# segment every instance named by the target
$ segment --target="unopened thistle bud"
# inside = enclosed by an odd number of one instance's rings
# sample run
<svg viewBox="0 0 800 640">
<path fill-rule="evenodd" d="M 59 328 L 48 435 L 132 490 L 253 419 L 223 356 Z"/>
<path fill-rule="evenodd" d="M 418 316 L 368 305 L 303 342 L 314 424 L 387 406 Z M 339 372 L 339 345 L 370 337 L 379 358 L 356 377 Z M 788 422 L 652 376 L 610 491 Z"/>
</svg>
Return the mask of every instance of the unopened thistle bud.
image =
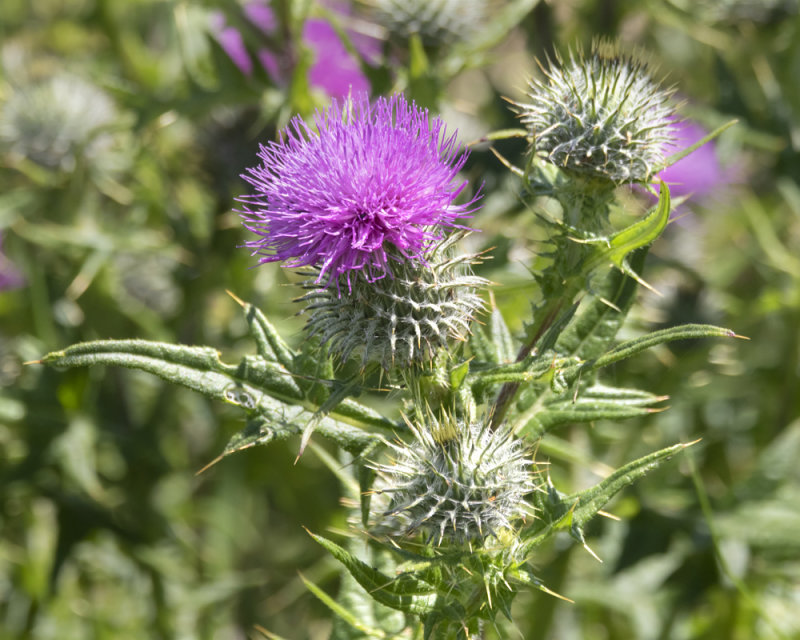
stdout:
<svg viewBox="0 0 800 640">
<path fill-rule="evenodd" d="M 535 154 L 568 172 L 619 184 L 631 182 L 646 183 L 663 164 L 665 149 L 673 139 L 671 126 L 673 113 L 669 101 L 672 91 L 663 90 L 652 80 L 645 64 L 615 52 L 609 44 L 596 44 L 589 55 L 572 54 L 568 61 L 559 58 L 544 71 L 545 79 L 530 81 L 529 102 L 517 104 L 523 123 L 527 126 Z"/>
<path fill-rule="evenodd" d="M 15 155 L 23 156 L 47 168 L 71 171 L 80 155 L 94 161 L 112 146 L 112 138 L 107 130 L 117 116 L 113 102 L 101 89 L 77 76 L 61 74 L 31 84 L 15 88 L 6 102 L 0 106 L 0 147 L 4 147 Z"/>
<path fill-rule="evenodd" d="M 406 38 L 413 34 L 418 34 L 426 44 L 437 45 L 467 40 L 477 32 L 488 17 L 490 0 L 362 0 L 368 7 L 372 7 L 375 21 L 386 28 L 391 33 Z"/>
<path fill-rule="evenodd" d="M 374 532 L 395 537 L 408 537 L 420 532 L 429 540 L 440 546 L 444 542 L 471 544 L 510 530 L 531 511 L 525 497 L 535 489 L 532 463 L 523 444 L 506 429 L 492 430 L 488 424 L 481 422 L 469 424 L 448 417 L 452 424 L 442 425 L 431 419 L 432 424 L 421 426 L 409 425 L 413 436 L 410 442 L 399 441 L 389 444 L 390 463 L 372 466 L 378 475 L 375 493 L 388 495 L 390 504 L 378 514 Z"/>
<path fill-rule="evenodd" d="M 306 326 L 310 336 L 317 336 L 340 361 L 347 361 L 353 354 L 360 359 L 362 368 L 371 362 L 378 362 L 386 369 L 428 364 L 451 340 L 464 341 L 470 333 L 470 322 L 483 307 L 483 302 L 477 291 L 489 285 L 486 280 L 472 274 L 470 267 L 477 257 L 473 255 L 453 255 L 452 246 L 463 234 L 455 233 L 444 240 L 422 260 L 403 260 L 392 262 L 385 277 L 371 282 L 364 278 L 352 278 L 349 290 L 338 290 L 320 285 L 315 278 L 304 285 L 310 291 L 299 300 L 305 302 L 309 318 Z"/>
</svg>

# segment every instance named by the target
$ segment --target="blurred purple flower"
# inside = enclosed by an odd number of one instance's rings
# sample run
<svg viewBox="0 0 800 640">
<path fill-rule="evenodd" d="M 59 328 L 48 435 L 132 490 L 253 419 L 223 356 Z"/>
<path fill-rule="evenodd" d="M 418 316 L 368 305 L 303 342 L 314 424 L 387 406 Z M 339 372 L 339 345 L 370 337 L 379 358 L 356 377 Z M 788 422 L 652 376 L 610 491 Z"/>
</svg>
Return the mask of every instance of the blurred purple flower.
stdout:
<svg viewBox="0 0 800 640">
<path fill-rule="evenodd" d="M 240 31 L 234 27 L 227 26 L 224 15 L 220 12 L 214 12 L 211 17 L 211 28 L 214 36 L 221 47 L 232 61 L 244 75 L 251 76 L 253 69 L 253 63 L 245 45 L 244 40 Z"/>
<path fill-rule="evenodd" d="M 381 98 L 371 105 L 367 94 L 361 94 L 349 101 L 332 103 L 328 109 L 315 113 L 313 128 L 297 116 L 279 136 L 279 140 L 260 147 L 261 166 L 249 169 L 242 177 L 254 187 L 256 193 L 240 197 L 245 226 L 260 237 L 245 244 L 260 256 L 260 263 L 284 261 L 286 267 L 315 266 L 320 272 L 318 280 L 339 286 L 342 275 L 350 288 L 352 272 L 362 273 L 369 282 L 385 277 L 390 260 L 424 259 L 425 253 L 441 235 L 443 228 L 456 227 L 455 220 L 474 212 L 479 195 L 462 205 L 454 202 L 468 183 L 456 179 L 468 156 L 439 118 L 430 118 L 427 111 L 407 102 L 403 95 Z"/>
<path fill-rule="evenodd" d="M 351 91 L 357 93 L 370 90 L 369 83 L 361 71 L 358 62 L 347 50 L 333 27 L 323 19 L 314 18 L 306 21 L 303 32 L 303 42 L 313 51 L 314 61 L 309 71 L 309 81 L 311 85 L 322 89 L 332 97 L 344 97 Z M 252 75 L 254 67 L 253 60 L 246 47 L 243 36 L 238 29 L 227 25 L 224 14 L 214 11 L 211 27 L 212 32 L 222 48 L 242 73 L 248 76 Z M 278 25 L 273 11 L 266 0 L 252 0 L 244 5 L 243 13 L 247 20 L 268 36 L 274 34 Z M 280 84 L 288 82 L 279 53 L 262 46 L 256 53 L 256 58 L 273 80 Z M 377 42 L 354 33 L 352 40 L 358 51 L 369 58 L 377 54 Z"/>
<path fill-rule="evenodd" d="M 658 176 L 667 183 L 673 196 L 684 196 L 688 195 L 705 196 L 731 181 L 732 175 L 720 165 L 713 140 L 703 145 L 676 163 L 660 172 Z M 669 156 L 691 146 L 707 134 L 703 128 L 692 122 L 684 120 L 675 122 L 673 126 L 674 142 L 665 148 L 665 156 Z"/>
<path fill-rule="evenodd" d="M 357 61 L 349 54 L 333 27 L 326 21 L 319 19 L 312 19 L 305 22 L 303 38 L 315 52 L 315 61 L 309 72 L 309 81 L 311 85 L 321 88 L 331 96 L 346 96 L 351 90 L 355 94 L 369 91 L 370 87 L 369 83 L 362 73 Z"/>
<path fill-rule="evenodd" d="M 6 257 L 2 250 L 2 244 L 3 240 L 2 233 L 0 233 L 0 291 L 19 288 L 25 285 L 25 281 L 22 275 L 10 261 Z"/>
</svg>

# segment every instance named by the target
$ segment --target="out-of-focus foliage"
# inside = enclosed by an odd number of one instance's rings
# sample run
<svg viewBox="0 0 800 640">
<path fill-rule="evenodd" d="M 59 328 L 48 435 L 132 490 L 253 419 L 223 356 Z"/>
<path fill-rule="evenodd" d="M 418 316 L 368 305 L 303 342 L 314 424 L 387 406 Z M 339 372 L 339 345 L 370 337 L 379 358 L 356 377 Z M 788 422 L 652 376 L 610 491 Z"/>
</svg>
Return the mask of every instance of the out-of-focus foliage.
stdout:
<svg viewBox="0 0 800 640">
<path fill-rule="evenodd" d="M 145 375 L 113 368 L 58 372 L 21 364 L 80 340 L 135 337 L 217 346 L 230 362 L 250 348 L 245 321 L 226 289 L 266 310 L 286 337 L 301 338 L 288 275 L 273 265 L 254 269 L 232 200 L 244 187 L 237 175 L 254 162 L 258 141 L 270 140 L 290 116 L 326 104 L 336 86 L 322 80 L 344 68 L 377 94 L 399 89 L 444 116 L 468 140 L 518 124 L 499 96 L 520 100 L 535 58 L 604 36 L 644 50 L 686 101 L 682 113 L 709 131 L 734 116 L 740 123 L 715 142 L 724 183 L 685 204 L 649 256 L 647 278 L 663 296 L 645 294 L 625 337 L 681 322 L 709 322 L 733 328 L 751 342 L 673 343 L 629 361 L 613 382 L 671 396 L 668 411 L 623 422 L 565 426 L 541 440 L 537 457 L 561 485 L 579 491 L 633 458 L 674 443 L 702 438 L 691 458 L 648 476 L 607 509 L 621 520 L 592 522 L 586 540 L 603 564 L 578 547 L 554 544 L 537 559 L 543 583 L 577 602 L 575 606 L 535 591 L 515 602 L 515 622 L 525 638 L 788 638 L 800 635 L 800 474 L 800 259 L 800 119 L 800 34 L 797 2 L 681 2 L 673 0 L 549 3 L 514 1 L 486 3 L 491 14 L 463 40 L 399 35 L 378 23 L 368 4 L 273 1 L 271 29 L 233 0 L 198 3 L 172 0 L 4 0 L 0 25 L 0 266 L 16 285 L 0 292 L 0 638 L 258 638 L 262 627 L 291 639 L 328 637 L 331 614 L 308 591 L 297 573 L 332 593 L 338 588 L 337 567 L 300 527 L 327 534 L 343 527 L 347 513 L 337 502 L 336 479 L 311 449 L 294 465 L 297 439 L 241 452 L 196 475 L 243 425 L 237 412 Z M 535 218 L 516 197 L 520 185 L 481 144 L 465 169 L 471 178 L 485 182 L 485 207 L 471 225 L 485 230 L 471 238 L 476 250 L 495 247 L 478 274 L 499 283 L 495 300 L 517 333 L 532 297 L 527 269 L 538 260 Z M 253 66 L 246 74 L 223 31 L 234 27 Z M 511 140 L 497 146 L 515 162 L 525 149 Z M 345 60 L 319 71 L 320 61 Z"/>
</svg>

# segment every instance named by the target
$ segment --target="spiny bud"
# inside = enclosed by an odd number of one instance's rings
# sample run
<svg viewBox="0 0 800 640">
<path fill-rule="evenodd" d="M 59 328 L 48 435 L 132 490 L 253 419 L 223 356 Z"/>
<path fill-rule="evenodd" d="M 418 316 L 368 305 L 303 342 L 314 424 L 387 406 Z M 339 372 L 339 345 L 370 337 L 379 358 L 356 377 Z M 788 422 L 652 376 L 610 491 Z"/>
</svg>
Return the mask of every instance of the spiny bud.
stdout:
<svg viewBox="0 0 800 640">
<path fill-rule="evenodd" d="M 484 303 L 475 290 L 487 287 L 488 281 L 472 274 L 469 266 L 477 260 L 475 255 L 452 255 L 452 246 L 463 234 L 457 232 L 441 242 L 422 260 L 399 259 L 388 264 L 386 276 L 371 282 L 360 275 L 351 279 L 349 290 L 322 285 L 316 277 L 303 285 L 311 291 L 299 299 L 307 304 L 306 310 L 310 315 L 306 326 L 310 336 L 319 336 L 322 343 L 343 362 L 353 355 L 360 357 L 362 367 L 371 362 L 378 362 L 387 370 L 392 366 L 423 365 L 431 361 L 448 340 L 465 340 L 470 331 L 470 323 Z"/>
<path fill-rule="evenodd" d="M 469 39 L 481 26 L 489 15 L 489 0 L 364 0 L 364 4 L 373 7 L 375 21 L 383 26 L 392 33 L 406 38 L 413 34 L 418 34 L 426 44 L 436 45 Z"/>
<path fill-rule="evenodd" d="M 6 147 L 12 154 L 23 156 L 45 167 L 70 171 L 74 168 L 77 157 L 81 155 L 92 160 L 106 153 L 112 145 L 112 139 L 107 130 L 117 116 L 113 102 L 102 90 L 77 76 L 62 74 L 28 85 L 15 88 L 7 101 L 0 109 L 0 146 Z"/>
<path fill-rule="evenodd" d="M 388 444 L 392 461 L 386 464 L 374 464 L 373 468 L 377 473 L 376 493 L 388 495 L 390 504 L 378 514 L 374 532 L 394 536 L 410 536 L 421 531 L 428 540 L 440 545 L 445 541 L 460 544 L 480 542 L 509 530 L 531 511 L 524 497 L 534 490 L 532 463 L 523 444 L 506 429 L 492 430 L 486 422 L 467 423 L 450 418 L 443 419 L 450 424 L 441 424 L 431 416 L 425 426 L 409 425 L 413 438 L 410 442 L 400 441 Z"/>
<path fill-rule="evenodd" d="M 522 122 L 528 127 L 534 153 L 568 172 L 620 184 L 628 182 L 647 182 L 663 163 L 665 149 L 672 141 L 671 118 L 674 114 L 668 102 L 672 92 L 663 90 L 652 80 L 645 64 L 617 53 L 609 44 L 596 43 L 588 57 L 573 53 L 567 61 L 557 57 L 555 64 L 550 64 L 543 80 L 530 80 L 529 103 L 518 104 Z"/>
</svg>

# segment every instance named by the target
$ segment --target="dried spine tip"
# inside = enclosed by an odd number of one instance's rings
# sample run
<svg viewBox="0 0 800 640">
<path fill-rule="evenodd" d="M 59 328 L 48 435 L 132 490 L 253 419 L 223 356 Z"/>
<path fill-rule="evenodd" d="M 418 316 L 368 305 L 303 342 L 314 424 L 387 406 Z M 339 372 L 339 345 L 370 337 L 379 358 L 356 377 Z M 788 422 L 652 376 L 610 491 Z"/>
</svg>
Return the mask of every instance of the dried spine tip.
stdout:
<svg viewBox="0 0 800 640">
<path fill-rule="evenodd" d="M 362 367 L 371 362 L 378 362 L 387 370 L 393 366 L 424 365 L 432 360 L 440 348 L 445 347 L 449 340 L 465 340 L 470 332 L 470 323 L 484 305 L 477 291 L 488 286 L 488 281 L 472 274 L 470 266 L 477 258 L 473 255 L 451 255 L 451 246 L 464 234 L 458 233 L 450 236 L 425 257 L 425 262 L 414 260 L 391 262 L 390 270 L 384 278 L 371 282 L 364 278 L 352 278 L 350 290 L 339 290 L 321 285 L 314 278 L 303 285 L 310 291 L 299 300 L 305 302 L 309 319 L 306 326 L 310 336 L 318 336 L 332 354 L 344 362 L 354 355 L 360 357 Z"/>
<path fill-rule="evenodd" d="M 389 443 L 391 463 L 372 465 L 378 476 L 375 492 L 389 497 L 389 504 L 378 515 L 374 529 L 375 533 L 393 536 L 410 536 L 421 531 L 429 540 L 440 546 L 443 542 L 470 544 L 508 531 L 531 511 L 524 497 L 536 488 L 533 480 L 532 463 L 522 442 L 505 429 L 493 431 L 486 422 L 467 424 L 451 418 L 452 423 L 444 428 L 432 419 L 428 426 L 410 425 L 413 441 Z M 434 434 L 454 433 L 450 439 L 441 442 Z"/>
<path fill-rule="evenodd" d="M 672 126 L 673 110 L 668 102 L 672 92 L 663 90 L 651 79 L 646 65 L 613 51 L 609 45 L 595 44 L 589 56 L 571 54 L 568 62 L 559 58 L 545 70 L 544 80 L 530 80 L 529 102 L 517 104 L 523 122 L 529 130 L 534 153 L 566 171 L 619 184 L 627 182 L 646 182 L 662 166 L 665 149 L 673 140 Z"/>
</svg>

